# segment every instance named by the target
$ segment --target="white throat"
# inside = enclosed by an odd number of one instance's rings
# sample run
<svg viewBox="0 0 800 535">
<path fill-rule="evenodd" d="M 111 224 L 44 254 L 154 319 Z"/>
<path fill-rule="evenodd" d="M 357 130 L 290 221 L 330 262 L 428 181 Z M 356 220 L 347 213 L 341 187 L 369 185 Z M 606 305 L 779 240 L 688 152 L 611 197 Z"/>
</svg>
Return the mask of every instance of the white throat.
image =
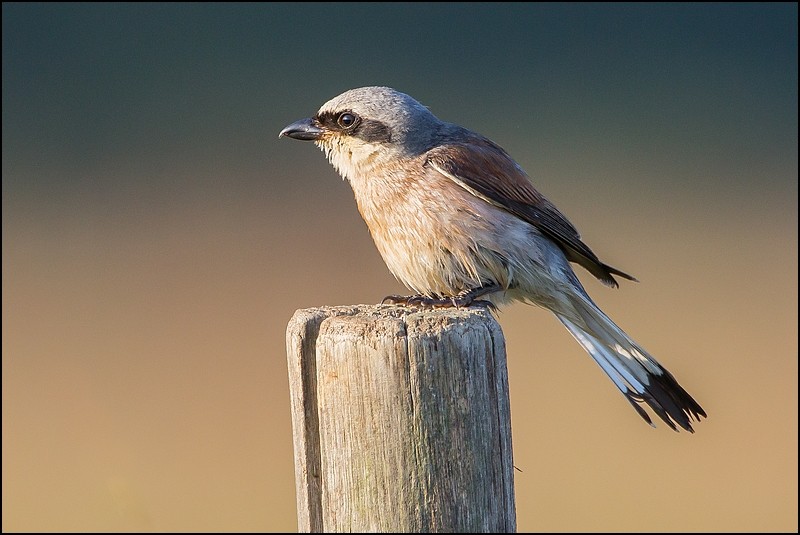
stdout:
<svg viewBox="0 0 800 535">
<path fill-rule="evenodd" d="M 321 148 L 329 161 L 344 179 L 351 181 L 365 175 L 369 175 L 373 168 L 384 160 L 386 155 L 386 147 L 380 144 L 364 143 L 344 143 L 338 139 L 329 139 L 316 143 Z"/>
</svg>

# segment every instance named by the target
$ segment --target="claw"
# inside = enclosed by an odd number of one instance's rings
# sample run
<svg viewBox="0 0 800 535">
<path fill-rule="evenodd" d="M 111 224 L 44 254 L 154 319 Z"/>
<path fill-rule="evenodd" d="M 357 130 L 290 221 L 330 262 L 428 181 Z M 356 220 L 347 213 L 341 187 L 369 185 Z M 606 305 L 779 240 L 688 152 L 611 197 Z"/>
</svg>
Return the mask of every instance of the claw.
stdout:
<svg viewBox="0 0 800 535">
<path fill-rule="evenodd" d="M 487 300 L 476 300 L 471 304 L 474 305 L 483 306 L 490 310 L 492 312 L 497 312 L 498 310 L 497 306 L 492 302 Z"/>
<path fill-rule="evenodd" d="M 380 304 L 383 305 L 388 303 L 391 304 L 407 304 L 409 300 L 412 296 L 389 295 L 389 296 L 384 297 Z"/>
</svg>

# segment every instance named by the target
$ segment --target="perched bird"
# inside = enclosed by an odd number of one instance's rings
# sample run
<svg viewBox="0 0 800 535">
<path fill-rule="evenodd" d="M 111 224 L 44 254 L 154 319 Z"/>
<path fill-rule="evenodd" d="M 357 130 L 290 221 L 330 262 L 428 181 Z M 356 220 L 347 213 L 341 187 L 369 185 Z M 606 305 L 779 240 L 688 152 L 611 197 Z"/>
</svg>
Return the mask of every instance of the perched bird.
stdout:
<svg viewBox="0 0 800 535">
<path fill-rule="evenodd" d="M 500 146 L 483 136 L 455 124 L 443 122 L 412 97 L 387 87 L 366 87 L 349 90 L 325 103 L 314 116 L 284 127 L 279 136 L 314 142 L 353 189 L 359 210 L 385 263 L 397 279 L 417 295 L 387 297 L 384 301 L 423 306 L 468 306 L 478 300 L 496 305 L 518 300 L 550 309 L 618 387 L 643 419 L 654 425 L 641 404 L 647 405 L 670 426 L 693 432 L 691 422 L 707 414 L 664 367 L 617 326 L 590 298 L 572 270 L 570 261 L 580 265 L 608 286 L 617 287 L 616 276 L 633 281 L 637 279 L 599 260 L 565 216 L 533 186 L 525 172 Z"/>
</svg>

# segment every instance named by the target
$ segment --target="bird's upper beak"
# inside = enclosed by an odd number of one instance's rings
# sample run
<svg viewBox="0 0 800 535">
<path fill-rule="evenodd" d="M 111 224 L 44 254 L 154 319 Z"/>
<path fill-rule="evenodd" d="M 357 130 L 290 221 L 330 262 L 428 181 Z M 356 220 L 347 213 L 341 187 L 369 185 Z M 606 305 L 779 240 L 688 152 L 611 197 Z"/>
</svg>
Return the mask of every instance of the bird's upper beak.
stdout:
<svg viewBox="0 0 800 535">
<path fill-rule="evenodd" d="M 320 138 L 324 131 L 318 126 L 314 120 L 310 118 L 306 118 L 295 122 L 287 126 L 280 132 L 279 137 L 287 136 L 298 140 L 309 141 L 314 141 Z"/>
</svg>

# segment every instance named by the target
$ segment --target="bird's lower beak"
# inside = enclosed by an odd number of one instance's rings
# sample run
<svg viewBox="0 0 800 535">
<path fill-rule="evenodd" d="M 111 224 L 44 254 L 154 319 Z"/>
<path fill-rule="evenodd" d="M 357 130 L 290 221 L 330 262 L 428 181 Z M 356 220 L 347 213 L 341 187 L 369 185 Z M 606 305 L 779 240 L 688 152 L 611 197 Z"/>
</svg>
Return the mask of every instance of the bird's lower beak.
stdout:
<svg viewBox="0 0 800 535">
<path fill-rule="evenodd" d="M 289 125 L 282 130 L 279 135 L 279 138 L 286 136 L 294 139 L 306 141 L 313 141 L 319 139 L 323 133 L 322 129 L 318 127 L 312 119 L 306 118 L 295 122 Z"/>
</svg>

